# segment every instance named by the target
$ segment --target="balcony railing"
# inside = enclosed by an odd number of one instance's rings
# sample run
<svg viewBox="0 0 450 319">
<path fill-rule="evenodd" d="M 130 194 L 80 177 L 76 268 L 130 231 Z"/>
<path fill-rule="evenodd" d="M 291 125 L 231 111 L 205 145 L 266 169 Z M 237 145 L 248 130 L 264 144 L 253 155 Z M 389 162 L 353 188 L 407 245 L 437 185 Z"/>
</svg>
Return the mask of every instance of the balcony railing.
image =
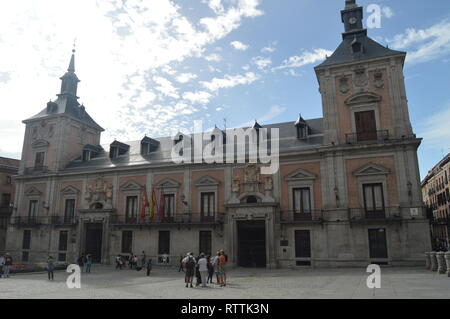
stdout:
<svg viewBox="0 0 450 319">
<path fill-rule="evenodd" d="M 0 207 L 0 215 L 8 215 L 8 216 L 12 214 L 13 210 L 13 208 L 9 206 L 5 206 L 7 207 Z"/>
<path fill-rule="evenodd" d="M 49 172 L 48 167 L 46 166 L 36 166 L 32 167 L 29 167 L 24 169 L 24 174 L 28 175 L 40 173 L 41 174 Z"/>
<path fill-rule="evenodd" d="M 73 226 L 78 224 L 78 217 L 76 216 L 52 216 L 51 219 L 51 223 L 52 225 L 61 226 Z"/>
<path fill-rule="evenodd" d="M 369 143 L 375 143 L 373 142 L 380 143 L 384 143 L 384 142 L 389 140 L 389 131 L 387 130 L 379 130 L 371 132 L 356 133 L 352 133 L 346 134 L 346 143 L 348 144 Z"/>
<path fill-rule="evenodd" d="M 370 210 L 362 208 L 350 208 L 349 211 L 349 217 L 351 220 L 360 219 L 385 219 L 387 218 L 392 219 L 396 219 L 396 218 L 400 219 L 400 212 L 399 207 L 386 207 L 386 208 L 375 210 Z"/>
<path fill-rule="evenodd" d="M 166 224 L 214 224 L 223 223 L 224 219 L 224 213 L 217 213 L 210 215 L 206 216 L 200 213 L 179 213 L 172 216 L 163 216 L 161 217 L 156 215 L 152 218 L 146 216 L 143 220 L 139 217 L 132 217 L 120 215 L 113 216 L 111 223 L 115 225 L 143 225 Z"/>
<path fill-rule="evenodd" d="M 322 210 L 311 210 L 307 211 L 302 211 L 304 212 L 296 211 L 281 211 L 280 214 L 280 222 L 285 222 L 283 223 L 290 222 L 299 222 L 297 223 L 306 222 L 311 222 L 315 221 L 318 222 L 322 221 L 323 213 L 322 215 Z"/>
<path fill-rule="evenodd" d="M 36 226 L 42 225 L 46 223 L 47 219 L 41 217 L 29 216 L 17 216 L 19 217 L 14 217 L 13 221 L 12 219 L 13 224 L 14 224 L 19 227 L 23 226 L 27 227 Z"/>
</svg>

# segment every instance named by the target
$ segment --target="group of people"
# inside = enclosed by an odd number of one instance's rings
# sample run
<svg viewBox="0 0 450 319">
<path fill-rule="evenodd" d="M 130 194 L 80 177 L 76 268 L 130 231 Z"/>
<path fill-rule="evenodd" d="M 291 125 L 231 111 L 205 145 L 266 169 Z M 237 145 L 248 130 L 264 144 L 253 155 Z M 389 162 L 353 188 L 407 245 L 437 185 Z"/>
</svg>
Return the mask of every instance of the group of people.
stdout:
<svg viewBox="0 0 450 319">
<path fill-rule="evenodd" d="M 136 255 L 132 253 L 128 256 L 121 255 L 117 255 L 115 260 L 116 262 L 116 269 L 122 270 L 122 267 L 126 267 L 128 265 L 130 269 L 133 269 L 133 267 L 138 271 L 142 270 L 144 267 L 146 268 L 147 276 L 149 276 L 151 272 L 152 268 L 152 259 L 147 257 L 144 250 L 139 259 L 137 255 Z"/>
<path fill-rule="evenodd" d="M 228 257 L 223 250 L 219 250 L 215 256 L 206 256 L 202 252 L 196 259 L 191 252 L 187 253 L 185 257 L 180 260 L 180 270 L 185 271 L 185 287 L 193 288 L 193 277 L 196 276 L 196 287 L 201 284 L 203 288 L 206 287 L 208 283 L 213 283 L 214 272 L 216 275 L 216 283 L 222 287 L 226 286 L 226 266 L 228 261 Z"/>
<path fill-rule="evenodd" d="M 12 267 L 13 260 L 10 254 L 8 253 L 7 253 L 3 255 L 0 255 L 0 278 L 7 278 L 11 277 L 9 276 L 11 265 Z"/>
<path fill-rule="evenodd" d="M 77 263 L 80 268 L 82 272 L 90 273 L 91 271 L 91 267 L 93 263 L 93 258 L 91 254 L 89 254 L 85 256 L 84 253 L 77 259 Z"/>
</svg>

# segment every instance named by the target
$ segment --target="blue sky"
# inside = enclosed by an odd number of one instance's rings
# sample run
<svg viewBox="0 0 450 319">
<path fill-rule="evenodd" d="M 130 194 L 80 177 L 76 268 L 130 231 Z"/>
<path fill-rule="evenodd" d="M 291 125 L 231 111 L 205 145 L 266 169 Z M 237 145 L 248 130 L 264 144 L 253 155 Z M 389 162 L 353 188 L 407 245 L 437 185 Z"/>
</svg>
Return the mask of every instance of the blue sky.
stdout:
<svg viewBox="0 0 450 319">
<path fill-rule="evenodd" d="M 339 45 L 343 28 L 339 13 L 344 6 L 344 0 L 163 0 L 154 1 L 134 0 L 74 1 L 24 0 L 0 4 L 0 92 L 4 111 L 0 123 L 0 155 L 19 158 L 22 146 L 24 125 L 20 121 L 37 113 L 58 93 L 60 77 L 68 66 L 72 44 L 76 37 L 76 72 L 81 81 L 78 94 L 87 111 L 106 129 L 101 143 L 109 143 L 115 138 L 124 141 L 140 139 L 145 134 L 155 137 L 169 135 L 179 130 L 190 131 L 194 120 L 202 119 L 206 129 L 215 126 L 223 127 L 225 118 L 228 127 L 247 125 L 256 118 L 262 124 L 295 120 L 300 112 L 306 118 L 322 117 L 321 101 L 313 68 Z M 360 5 L 378 4 L 382 10 L 381 29 L 369 29 L 369 36 L 390 47 L 408 52 L 405 75 L 411 121 L 417 135 L 425 138 L 418 152 L 422 177 L 450 148 L 450 2 L 446 0 L 421 1 L 415 0 L 357 0 Z"/>
</svg>

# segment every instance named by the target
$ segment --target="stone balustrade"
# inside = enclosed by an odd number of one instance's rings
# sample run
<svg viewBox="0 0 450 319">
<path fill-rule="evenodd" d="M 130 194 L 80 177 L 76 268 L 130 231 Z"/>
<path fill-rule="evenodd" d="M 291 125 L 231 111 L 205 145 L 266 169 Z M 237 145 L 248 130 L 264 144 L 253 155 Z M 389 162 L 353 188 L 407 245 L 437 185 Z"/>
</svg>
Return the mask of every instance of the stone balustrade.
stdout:
<svg viewBox="0 0 450 319">
<path fill-rule="evenodd" d="M 433 271 L 437 271 L 438 267 L 437 257 L 436 256 L 436 252 L 430 252 L 430 255 L 431 269 L 429 270 Z"/>
<path fill-rule="evenodd" d="M 443 252 L 437 252 L 436 254 L 436 258 L 438 263 L 438 267 L 437 272 L 440 274 L 445 274 L 447 271 L 447 269 L 444 255 L 446 254 Z"/>
</svg>

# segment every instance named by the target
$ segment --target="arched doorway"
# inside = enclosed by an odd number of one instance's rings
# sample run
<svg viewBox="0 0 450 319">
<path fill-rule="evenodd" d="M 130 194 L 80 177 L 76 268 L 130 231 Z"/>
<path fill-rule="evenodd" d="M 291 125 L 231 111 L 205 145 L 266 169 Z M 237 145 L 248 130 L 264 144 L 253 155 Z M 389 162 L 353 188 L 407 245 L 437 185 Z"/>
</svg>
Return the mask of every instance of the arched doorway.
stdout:
<svg viewBox="0 0 450 319">
<path fill-rule="evenodd" d="M 266 220 L 252 220 L 250 221 L 237 221 L 237 250 L 238 266 L 245 267 L 259 268 L 266 267 L 267 262 L 266 249 Z"/>
</svg>

